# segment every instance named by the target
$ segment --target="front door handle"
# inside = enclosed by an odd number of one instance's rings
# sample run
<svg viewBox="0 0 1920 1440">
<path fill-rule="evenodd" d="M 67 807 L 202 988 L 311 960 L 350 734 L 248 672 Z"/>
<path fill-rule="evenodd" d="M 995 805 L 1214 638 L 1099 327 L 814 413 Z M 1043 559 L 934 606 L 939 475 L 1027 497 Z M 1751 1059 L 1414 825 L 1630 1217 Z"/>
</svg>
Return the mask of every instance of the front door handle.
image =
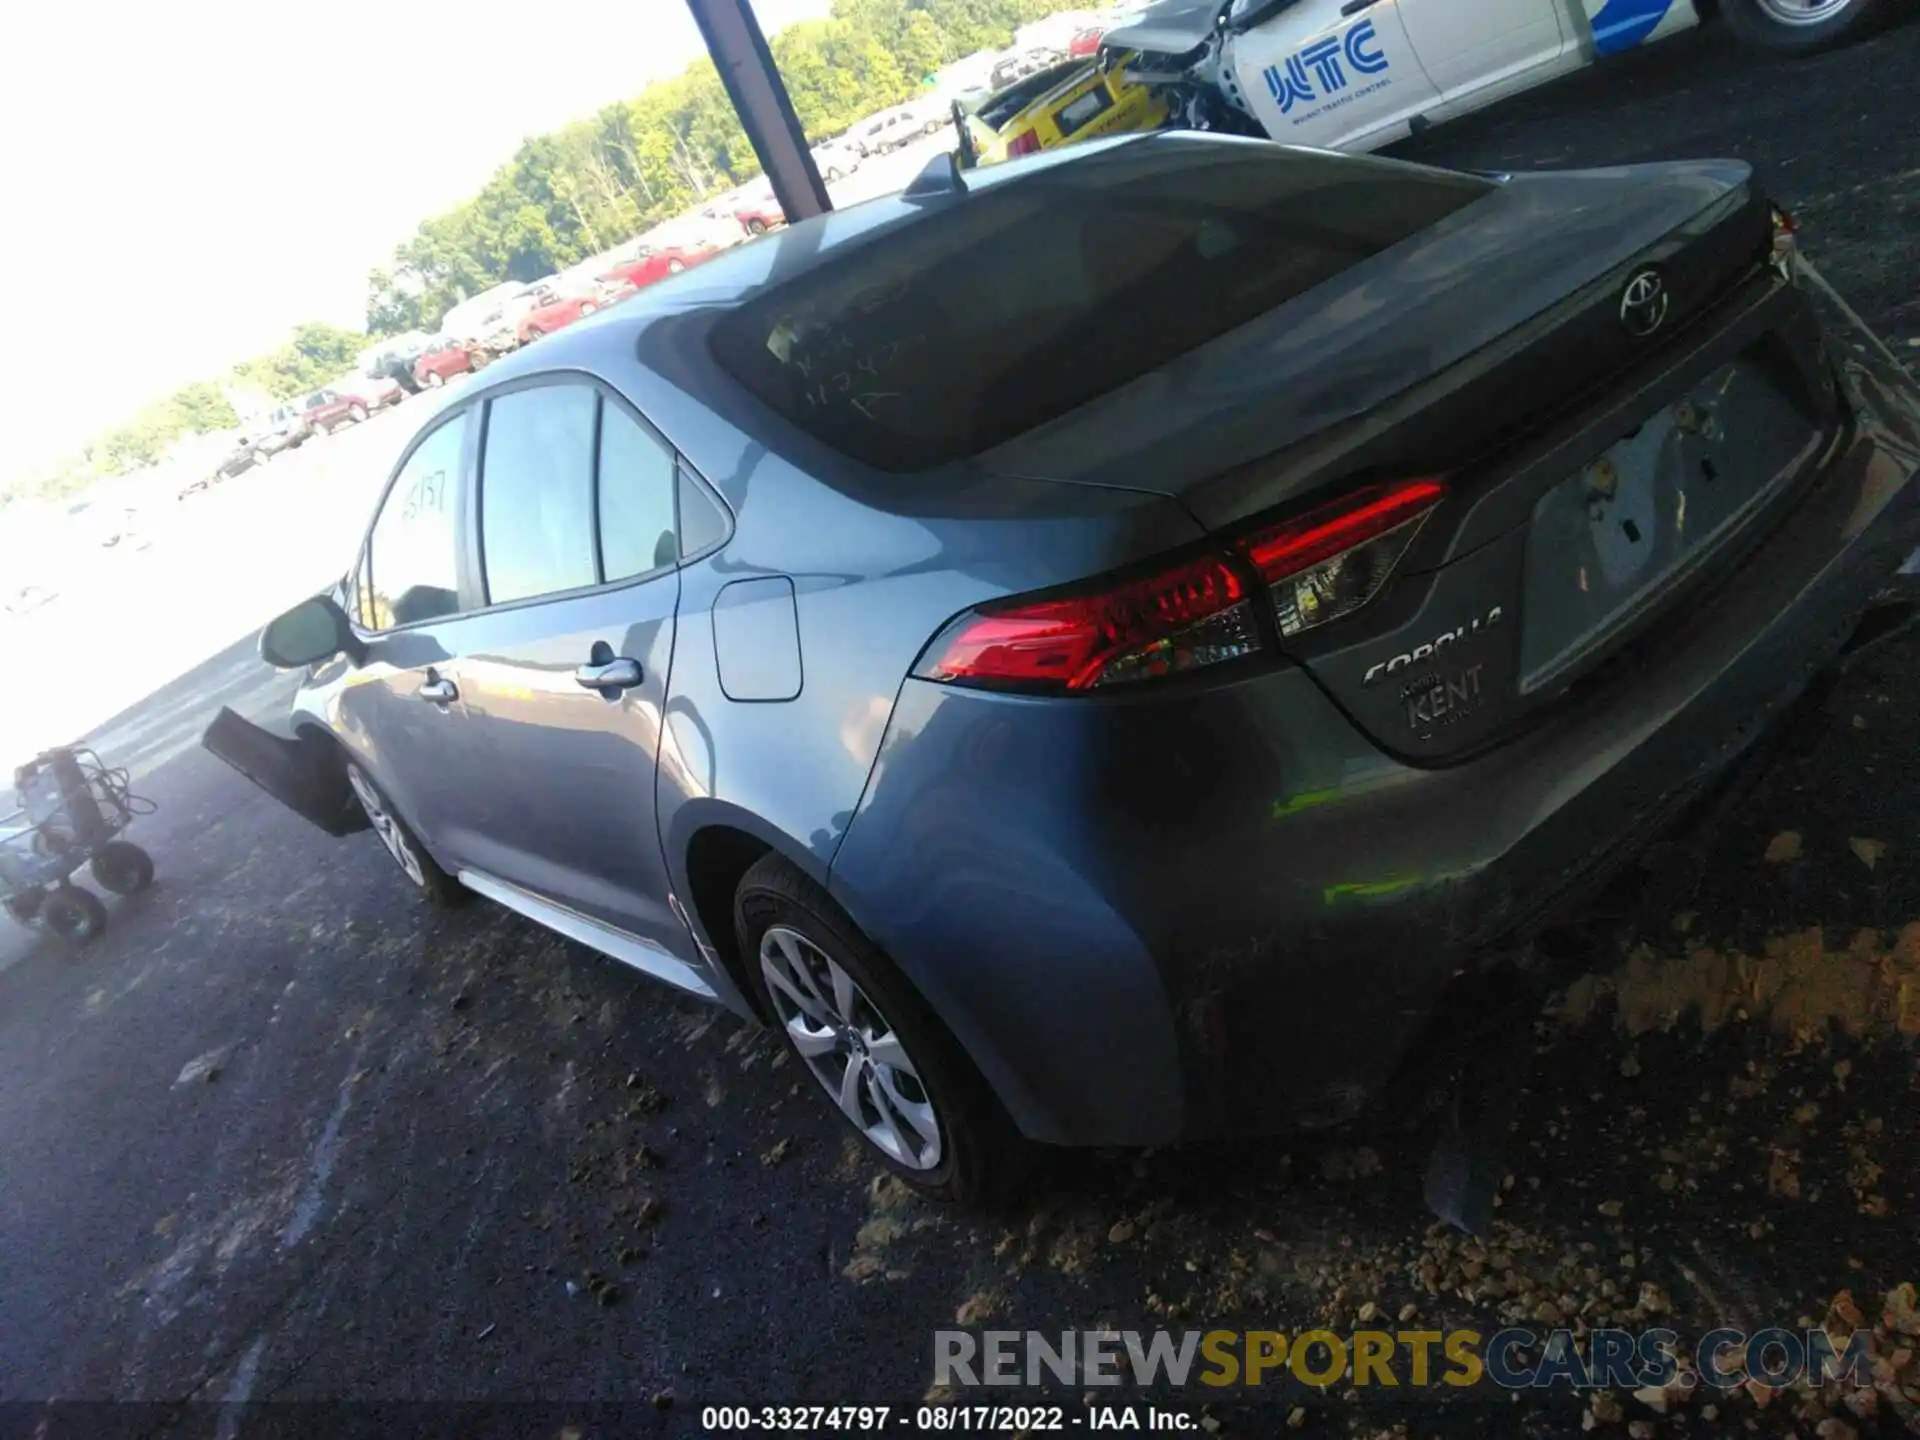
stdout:
<svg viewBox="0 0 1920 1440">
<path fill-rule="evenodd" d="M 424 700 L 443 706 L 451 703 L 458 698 L 458 689 L 452 681 L 432 676 L 420 686 L 417 694 Z"/>
<path fill-rule="evenodd" d="M 583 688 L 597 690 L 622 690 L 638 686 L 643 680 L 643 669 L 637 661 L 624 657 L 618 657 L 601 663 L 591 663 L 580 666 L 575 672 L 575 681 Z"/>
</svg>

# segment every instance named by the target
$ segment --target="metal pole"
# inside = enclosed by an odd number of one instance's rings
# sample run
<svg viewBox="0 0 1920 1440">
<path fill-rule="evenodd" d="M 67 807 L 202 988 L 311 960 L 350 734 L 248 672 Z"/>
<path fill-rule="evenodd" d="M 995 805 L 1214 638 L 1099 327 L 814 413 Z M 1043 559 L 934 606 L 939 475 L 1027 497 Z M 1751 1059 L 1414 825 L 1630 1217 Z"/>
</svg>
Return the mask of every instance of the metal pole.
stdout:
<svg viewBox="0 0 1920 1440">
<path fill-rule="evenodd" d="M 789 223 L 827 212 L 832 206 L 789 98 L 748 0 L 687 0 L 725 88 Z"/>
</svg>

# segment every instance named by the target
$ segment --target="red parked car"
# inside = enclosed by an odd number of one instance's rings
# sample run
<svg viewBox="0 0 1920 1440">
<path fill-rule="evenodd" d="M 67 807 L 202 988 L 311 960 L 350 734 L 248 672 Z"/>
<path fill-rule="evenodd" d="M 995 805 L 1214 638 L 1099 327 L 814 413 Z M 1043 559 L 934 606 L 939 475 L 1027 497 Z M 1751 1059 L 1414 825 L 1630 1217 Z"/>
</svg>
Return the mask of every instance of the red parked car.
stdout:
<svg viewBox="0 0 1920 1440">
<path fill-rule="evenodd" d="M 1069 57 L 1077 58 L 1094 56 L 1098 52 L 1104 33 L 1104 26 L 1088 26 L 1075 31 L 1068 48 Z"/>
<path fill-rule="evenodd" d="M 471 355 L 461 342 L 450 339 L 435 340 L 414 363 L 414 376 L 417 383 L 426 387 L 440 387 L 450 377 L 474 369 Z"/>
<path fill-rule="evenodd" d="M 776 200 L 769 196 L 743 201 L 734 208 L 734 216 L 750 236 L 758 236 L 787 225 L 787 218 Z"/>
<path fill-rule="evenodd" d="M 634 258 L 614 267 L 598 277 L 601 283 L 620 293 L 620 297 L 702 263 L 716 253 L 713 249 L 672 246 L 657 248 L 642 245 Z"/>
<path fill-rule="evenodd" d="M 584 291 L 564 292 L 543 286 L 537 293 L 537 305 L 519 320 L 517 330 L 518 341 L 523 345 L 573 323 L 598 309 L 605 302 L 602 295 Z"/>
<path fill-rule="evenodd" d="M 333 388 L 323 388 L 308 394 L 300 403 L 303 418 L 314 434 L 325 434 L 346 423 L 358 423 L 366 418 L 370 408 L 368 402 L 360 396 Z"/>
</svg>

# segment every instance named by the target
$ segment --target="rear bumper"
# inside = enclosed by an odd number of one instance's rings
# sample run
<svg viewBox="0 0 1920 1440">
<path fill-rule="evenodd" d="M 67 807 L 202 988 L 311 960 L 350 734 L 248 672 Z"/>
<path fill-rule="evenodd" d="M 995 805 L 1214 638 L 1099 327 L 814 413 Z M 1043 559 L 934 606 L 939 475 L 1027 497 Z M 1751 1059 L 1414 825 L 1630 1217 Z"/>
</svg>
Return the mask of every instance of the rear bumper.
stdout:
<svg viewBox="0 0 1920 1440">
<path fill-rule="evenodd" d="M 1453 979 L 1487 953 L 1551 919 L 1570 898 L 1653 839 L 1781 716 L 1844 645 L 1865 609 L 1920 541 L 1920 396 L 1897 362 L 1812 278 L 1843 395 L 1856 419 L 1792 511 L 1680 630 L 1668 627 L 1611 677 L 1510 743 L 1447 769 L 1408 766 L 1371 746 L 1303 671 L 1279 667 L 1155 697 L 1045 701 L 907 682 L 874 775 L 832 867 L 832 891 L 935 1004 L 1027 1135 L 1060 1144 L 1150 1144 L 1222 1131 L 1264 1131 L 1348 1119 L 1392 1073 Z"/>
</svg>

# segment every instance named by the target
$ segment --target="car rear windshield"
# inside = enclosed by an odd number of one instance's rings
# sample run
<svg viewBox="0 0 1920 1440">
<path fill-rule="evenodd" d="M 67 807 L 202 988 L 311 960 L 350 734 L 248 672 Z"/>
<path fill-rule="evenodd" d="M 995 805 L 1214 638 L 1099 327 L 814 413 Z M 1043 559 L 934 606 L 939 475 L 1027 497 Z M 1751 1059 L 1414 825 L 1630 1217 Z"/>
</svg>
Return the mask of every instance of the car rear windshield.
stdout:
<svg viewBox="0 0 1920 1440">
<path fill-rule="evenodd" d="M 1490 181 L 1356 157 L 1159 137 L 979 188 L 751 299 L 715 326 L 713 345 L 720 364 L 768 407 L 819 440 L 864 463 L 892 471 L 918 470 L 979 453 L 1155 370 L 1446 217 L 1490 190 Z"/>
</svg>

